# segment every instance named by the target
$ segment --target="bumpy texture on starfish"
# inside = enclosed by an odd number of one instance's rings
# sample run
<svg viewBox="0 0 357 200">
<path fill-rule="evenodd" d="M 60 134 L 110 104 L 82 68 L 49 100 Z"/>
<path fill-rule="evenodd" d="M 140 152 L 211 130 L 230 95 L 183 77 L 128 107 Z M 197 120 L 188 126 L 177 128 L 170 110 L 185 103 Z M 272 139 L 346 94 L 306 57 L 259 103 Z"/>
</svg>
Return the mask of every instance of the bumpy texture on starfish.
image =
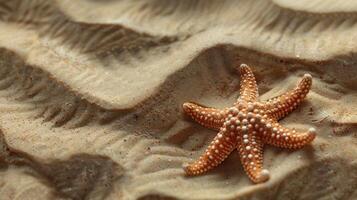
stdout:
<svg viewBox="0 0 357 200">
<path fill-rule="evenodd" d="M 258 94 L 258 90 L 254 76 L 250 68 L 243 63 L 240 67 L 241 80 L 240 87 L 240 97 L 232 107 L 221 110 L 207 107 L 192 103 L 184 103 L 183 108 L 186 113 L 203 126 L 220 131 L 214 139 L 205 152 L 198 160 L 190 164 L 184 164 L 184 168 L 187 175 L 196 175 L 201 174 L 211 169 L 219 164 L 236 148 L 239 153 L 241 161 L 246 172 L 251 180 L 255 183 L 263 182 L 268 180 L 270 175 L 268 170 L 263 168 L 263 148 L 264 144 L 268 144 L 279 147 L 293 149 L 298 149 L 311 142 L 316 136 L 315 129 L 311 128 L 306 132 L 300 133 L 293 129 L 285 128 L 278 123 L 279 120 L 294 110 L 302 101 L 306 96 L 310 89 L 312 82 L 312 76 L 306 73 L 295 89 L 284 94 L 264 102 L 257 101 Z"/>
</svg>

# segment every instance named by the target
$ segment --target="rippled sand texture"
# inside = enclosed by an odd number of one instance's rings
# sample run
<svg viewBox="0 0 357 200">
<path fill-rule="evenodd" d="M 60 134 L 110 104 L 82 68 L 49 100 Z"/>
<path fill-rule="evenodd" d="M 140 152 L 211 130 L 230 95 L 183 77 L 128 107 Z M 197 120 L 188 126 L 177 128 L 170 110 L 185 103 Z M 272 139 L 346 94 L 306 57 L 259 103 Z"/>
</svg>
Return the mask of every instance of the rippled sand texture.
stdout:
<svg viewBox="0 0 357 200">
<path fill-rule="evenodd" d="M 0 0 L 0 199 L 202 199 L 302 199 L 306 200 L 357 199 L 357 56 L 357 5 L 355 1 L 309 0 L 295 1 L 241 0 L 144 0 Z M 305 101 L 297 110 L 282 121 L 283 125 L 305 129 L 313 125 L 318 131 L 318 136 L 311 146 L 297 152 L 266 147 L 264 164 L 271 172 L 271 180 L 267 183 L 255 185 L 245 176 L 236 151 L 220 166 L 204 175 L 196 177 L 185 177 L 181 165 L 198 157 L 216 133 L 198 125 L 182 114 L 182 102 L 195 101 L 218 108 L 233 104 L 238 95 L 239 77 L 234 67 L 244 62 L 252 66 L 258 82 L 261 99 L 268 99 L 294 87 L 298 79 L 305 73 L 311 73 L 314 78 L 312 90 Z"/>
</svg>

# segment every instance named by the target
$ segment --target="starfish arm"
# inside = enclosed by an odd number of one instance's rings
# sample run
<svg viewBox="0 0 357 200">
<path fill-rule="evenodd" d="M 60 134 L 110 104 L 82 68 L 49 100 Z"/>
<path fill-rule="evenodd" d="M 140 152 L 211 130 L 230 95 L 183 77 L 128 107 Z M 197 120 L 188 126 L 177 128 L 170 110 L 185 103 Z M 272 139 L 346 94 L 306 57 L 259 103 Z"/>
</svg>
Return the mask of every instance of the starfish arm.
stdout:
<svg viewBox="0 0 357 200">
<path fill-rule="evenodd" d="M 258 95 L 258 89 L 254 75 L 250 67 L 245 64 L 243 64 L 239 67 L 240 73 L 240 78 L 241 76 L 240 85 L 240 97 L 239 99 L 249 102 L 255 101 L 257 99 Z"/>
<path fill-rule="evenodd" d="M 282 118 L 293 111 L 302 101 L 305 98 L 309 91 L 311 87 L 312 81 L 312 76 L 309 74 L 305 74 L 304 76 L 295 89 L 279 96 L 271 99 L 264 103 L 267 108 L 267 113 L 268 115 L 276 120 L 278 120 Z"/>
<path fill-rule="evenodd" d="M 198 175 L 203 173 L 213 168 L 221 163 L 234 149 L 236 145 L 237 141 L 237 140 L 236 136 L 231 133 L 230 134 L 224 126 L 205 151 L 205 153 L 196 161 L 190 164 L 184 164 L 183 166 L 185 171 L 187 175 Z"/>
<path fill-rule="evenodd" d="M 207 107 L 202 106 L 195 103 L 184 103 L 183 105 L 183 109 L 185 113 L 200 124 L 208 128 L 214 129 L 215 130 L 219 130 L 219 128 L 223 126 L 224 120 L 224 116 L 227 112 L 227 110 L 221 110 L 213 108 Z"/>
<path fill-rule="evenodd" d="M 271 145 L 278 147 L 292 149 L 298 149 L 312 142 L 316 136 L 316 131 L 314 128 L 310 128 L 307 132 L 298 132 L 293 129 L 286 128 L 276 122 L 277 123 L 268 123 L 267 122 L 266 127 L 262 133 L 264 142 Z"/>
<path fill-rule="evenodd" d="M 255 183 L 266 182 L 269 178 L 269 171 L 265 169 L 263 169 L 263 148 L 264 144 L 261 139 L 259 135 L 258 136 L 254 130 L 254 134 L 245 134 L 241 135 L 238 141 L 237 149 L 239 153 L 241 162 L 245 171 L 248 175 L 251 180 Z"/>
</svg>

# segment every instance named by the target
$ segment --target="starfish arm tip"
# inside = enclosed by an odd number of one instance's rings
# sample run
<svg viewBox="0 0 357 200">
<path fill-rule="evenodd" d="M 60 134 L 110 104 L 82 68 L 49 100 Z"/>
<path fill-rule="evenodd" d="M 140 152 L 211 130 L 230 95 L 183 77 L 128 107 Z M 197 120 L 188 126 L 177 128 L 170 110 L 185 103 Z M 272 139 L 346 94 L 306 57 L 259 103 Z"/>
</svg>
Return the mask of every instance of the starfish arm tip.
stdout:
<svg viewBox="0 0 357 200">
<path fill-rule="evenodd" d="M 244 73 L 251 72 L 251 71 L 250 67 L 246 64 L 242 63 L 244 64 L 241 64 L 239 67 L 239 71 L 240 69 L 241 73 Z"/>
<path fill-rule="evenodd" d="M 203 108 L 192 102 L 186 102 L 182 104 L 182 108 L 185 113 L 190 115 L 190 114 L 194 113 L 195 108 L 196 109 L 200 109 L 198 110 L 202 111 L 201 109 Z"/>
<path fill-rule="evenodd" d="M 315 133 L 316 131 L 316 129 L 312 127 L 307 130 L 311 133 Z"/>
<path fill-rule="evenodd" d="M 192 103 L 186 102 L 182 104 L 182 108 L 186 111 L 187 110 L 192 109 Z"/>
<path fill-rule="evenodd" d="M 243 64 L 240 65 L 240 68 L 244 68 L 248 67 L 248 65 L 243 63 Z"/>
<path fill-rule="evenodd" d="M 257 180 L 259 182 L 267 182 L 265 181 L 269 180 L 270 176 L 270 174 L 269 170 L 265 169 L 262 169 Z"/>
<path fill-rule="evenodd" d="M 315 139 L 316 135 L 316 129 L 312 127 L 308 129 L 308 133 L 314 137 Z"/>
<path fill-rule="evenodd" d="M 183 162 L 182 167 L 187 174 L 187 171 L 189 167 L 189 163 L 184 163 Z"/>
<path fill-rule="evenodd" d="M 182 167 L 185 173 L 185 175 L 190 176 L 194 175 L 193 171 L 190 169 L 190 164 L 188 163 L 184 163 L 183 162 Z"/>
<path fill-rule="evenodd" d="M 306 74 L 305 73 L 303 77 L 311 80 L 312 79 L 312 75 L 307 73 Z"/>
</svg>

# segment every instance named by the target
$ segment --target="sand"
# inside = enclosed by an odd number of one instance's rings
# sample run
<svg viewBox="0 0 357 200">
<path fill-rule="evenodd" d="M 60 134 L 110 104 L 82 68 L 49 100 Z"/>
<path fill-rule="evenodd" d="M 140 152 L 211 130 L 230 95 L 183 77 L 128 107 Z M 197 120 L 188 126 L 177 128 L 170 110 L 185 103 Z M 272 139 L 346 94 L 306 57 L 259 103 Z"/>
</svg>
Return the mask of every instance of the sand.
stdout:
<svg viewBox="0 0 357 200">
<path fill-rule="evenodd" d="M 357 5 L 355 1 L 315 1 L 221 0 L 125 0 L 0 0 L 0 199 L 193 199 L 302 199 L 307 200 L 328 199 L 357 200 L 357 57 Z M 231 105 L 238 98 L 239 76 L 235 68 L 243 62 L 251 66 L 257 78 L 261 100 L 266 100 L 293 88 L 305 72 L 313 75 L 313 87 L 306 100 L 297 110 L 280 122 L 286 126 L 301 129 L 317 128 L 317 137 L 311 145 L 301 150 L 291 151 L 265 146 L 264 166 L 271 171 L 271 180 L 262 184 L 253 184 L 242 170 L 237 151 L 233 152 L 225 162 L 207 174 L 195 177 L 185 177 L 181 165 L 199 157 L 216 133 L 203 127 L 184 116 L 181 106 L 183 102 L 192 101 L 220 108 Z"/>
</svg>

